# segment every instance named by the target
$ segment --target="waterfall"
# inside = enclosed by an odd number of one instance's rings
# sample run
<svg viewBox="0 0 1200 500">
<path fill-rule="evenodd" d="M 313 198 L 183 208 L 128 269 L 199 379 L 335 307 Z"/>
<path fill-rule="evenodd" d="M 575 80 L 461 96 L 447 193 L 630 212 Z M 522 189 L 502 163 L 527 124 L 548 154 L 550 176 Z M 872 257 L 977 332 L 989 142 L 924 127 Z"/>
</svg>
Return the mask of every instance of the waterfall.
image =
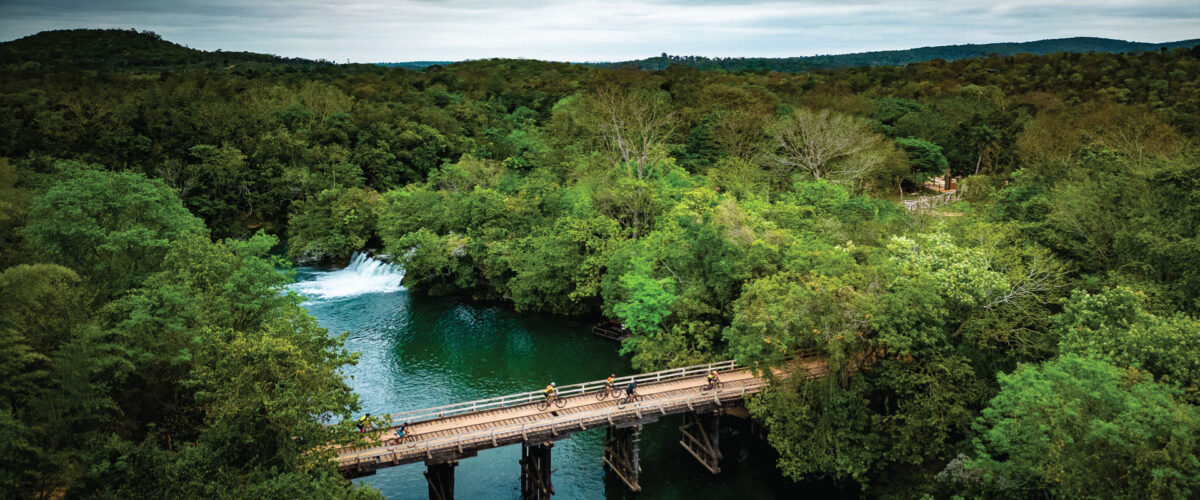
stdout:
<svg viewBox="0 0 1200 500">
<path fill-rule="evenodd" d="M 401 284 L 404 274 L 404 270 L 392 264 L 373 258 L 365 253 L 355 252 L 350 263 L 346 268 L 333 271 L 313 272 L 307 280 L 292 284 L 291 289 L 312 300 L 341 298 L 374 293 L 388 293 L 403 290 Z"/>
</svg>

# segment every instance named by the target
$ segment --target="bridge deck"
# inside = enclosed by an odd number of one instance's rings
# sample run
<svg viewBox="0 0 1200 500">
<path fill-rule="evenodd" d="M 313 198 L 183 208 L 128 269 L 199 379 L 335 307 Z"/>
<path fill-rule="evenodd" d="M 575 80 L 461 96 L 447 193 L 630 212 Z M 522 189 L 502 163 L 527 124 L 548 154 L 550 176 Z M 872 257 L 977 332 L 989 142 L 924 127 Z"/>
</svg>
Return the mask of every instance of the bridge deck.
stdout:
<svg viewBox="0 0 1200 500">
<path fill-rule="evenodd" d="M 579 384 L 570 390 L 574 395 L 563 395 L 566 406 L 539 411 L 534 403 L 541 398 L 530 393 L 495 399 L 502 402 L 514 400 L 519 402 L 510 405 L 502 404 L 486 409 L 467 411 L 478 404 L 460 405 L 394 415 L 393 422 L 409 420 L 406 440 L 398 444 L 387 444 L 397 438 L 396 428 L 389 428 L 373 433 L 368 437 L 366 446 L 341 448 L 338 453 L 339 470 L 348 477 L 367 475 L 380 468 L 421 461 L 435 462 L 472 456 L 480 450 L 522 442 L 542 442 L 560 439 L 574 432 L 602 426 L 624 426 L 653 421 L 664 415 L 706 410 L 740 401 L 747 394 L 759 392 L 766 383 L 748 369 L 730 369 L 719 374 L 724 385 L 720 390 L 703 390 L 706 383 L 704 375 L 712 364 L 637 376 L 639 380 L 638 393 L 643 397 L 642 401 L 623 404 L 612 397 L 599 402 L 588 387 L 599 388 L 598 383 Z M 821 376 L 825 370 L 824 360 L 815 358 L 798 359 L 796 368 L 803 368 L 808 377 Z M 631 377 L 622 377 L 616 386 L 621 389 Z M 664 372 L 669 375 L 666 380 L 656 381 Z M 720 365 L 733 368 L 732 361 Z"/>
</svg>

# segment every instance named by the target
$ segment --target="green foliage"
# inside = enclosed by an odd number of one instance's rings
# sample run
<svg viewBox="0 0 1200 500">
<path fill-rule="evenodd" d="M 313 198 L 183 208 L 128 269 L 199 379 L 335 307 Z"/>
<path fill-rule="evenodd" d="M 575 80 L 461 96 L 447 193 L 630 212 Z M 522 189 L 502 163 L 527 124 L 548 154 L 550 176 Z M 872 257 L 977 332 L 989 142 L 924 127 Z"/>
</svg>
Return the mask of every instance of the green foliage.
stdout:
<svg viewBox="0 0 1200 500">
<path fill-rule="evenodd" d="M 949 164 L 942 152 L 942 147 L 919 138 L 895 138 L 895 143 L 904 150 L 916 176 L 915 181 L 920 184 L 932 177 L 944 175 Z"/>
<path fill-rule="evenodd" d="M 771 443 L 781 452 L 784 473 L 797 478 L 817 473 L 892 488 L 928 482 L 921 469 L 945 461 L 955 442 L 969 430 L 976 411 L 990 394 L 989 381 L 978 375 L 1045 352 L 1025 346 L 1044 344 L 1026 313 L 1045 317 L 1044 302 L 1053 291 L 1057 268 L 1039 261 L 1047 256 L 1017 247 L 995 246 L 986 240 L 972 246 L 943 231 L 889 238 L 883 246 L 860 258 L 864 249 L 849 245 L 809 245 L 805 272 L 767 276 L 746 285 L 734 308 L 736 313 L 725 333 L 732 352 L 742 363 L 798 369 L 806 366 L 787 361 L 797 351 L 821 354 L 832 377 L 807 381 L 795 378 L 779 381 L 750 410 L 771 429 Z M 1003 338 L 992 330 L 1011 330 Z"/>
<path fill-rule="evenodd" d="M 669 279 L 656 280 L 641 274 L 630 274 L 621 275 L 620 284 L 629 296 L 627 300 L 614 306 L 614 312 L 633 332 L 648 334 L 656 333 L 661 330 L 661 323 L 670 313 L 671 307 L 677 299 L 673 292 L 673 282 Z"/>
<path fill-rule="evenodd" d="M 29 224 L 23 234 L 31 249 L 43 257 L 79 272 L 100 293 L 111 297 L 131 287 L 156 270 L 171 240 L 184 232 L 204 232 L 203 222 L 189 213 L 174 194 L 163 184 L 133 173 L 113 173 L 87 169 L 53 186 L 36 199 L 29 212 Z"/>
<path fill-rule="evenodd" d="M 609 257 L 619 244 L 623 235 L 618 223 L 611 219 L 603 217 L 580 218 L 564 217 L 559 219 L 542 235 L 527 237 L 517 242 L 518 248 L 509 261 L 514 274 L 507 282 L 506 287 L 515 308 L 522 311 L 549 311 L 557 313 L 578 313 L 594 306 L 600 295 L 601 282 L 606 270 Z"/>
<path fill-rule="evenodd" d="M 26 251 L 22 243 L 18 229 L 25 225 L 28 207 L 32 203 L 33 195 L 28 190 L 17 187 L 17 167 L 6 158 L 0 158 L 0 269 L 16 264 L 27 258 Z"/>
<path fill-rule="evenodd" d="M 0 316 L 1 320 L 17 330 L 50 334 L 50 338 L 38 339 L 39 350 L 47 350 L 57 345 L 67 334 L 70 327 L 78 321 L 81 311 L 87 307 L 87 297 L 78 287 L 81 278 L 68 268 L 50 264 L 23 264 L 6 269 L 0 275 L 0 300 L 8 306 Z"/>
<path fill-rule="evenodd" d="M 1200 415 L 1195 407 L 1178 401 L 1173 391 L 1133 371 L 1127 372 L 1102 361 L 1067 354 L 1041 365 L 1024 366 L 1011 375 L 1000 374 L 1001 391 L 982 412 L 977 425 L 980 436 L 974 441 L 978 457 L 967 466 L 977 471 L 973 486 L 1005 496 L 1019 497 L 1044 492 L 1067 498 L 1102 496 L 1116 498 L 1192 498 L 1200 487 Z"/>
<path fill-rule="evenodd" d="M 602 315 L 625 322 L 635 333 L 621 348 L 644 371 L 736 357 L 774 380 L 749 409 L 764 424 L 789 478 L 831 477 L 869 487 L 874 494 L 1084 495 L 1081 471 L 1062 487 L 1043 471 L 1008 475 L 1012 453 L 1037 461 L 1081 443 L 1079 430 L 1046 423 L 1123 405 L 1153 416 L 1122 427 L 1102 418 L 1134 471 L 1157 469 L 1159 476 L 1112 473 L 1110 456 L 1070 455 L 1116 491 L 1191 497 L 1186 439 L 1167 440 L 1158 422 L 1194 423 L 1200 259 L 1195 139 L 1200 131 L 1197 51 L 1182 49 L 1133 54 L 1068 53 L 1080 47 L 1139 48 L 1090 39 L 1036 43 L 1068 52 L 933 60 L 908 65 L 787 74 L 706 72 L 666 64 L 718 65 L 702 58 L 659 57 L 664 71 L 617 70 L 542 61 L 482 60 L 409 70 L 185 50 L 147 33 L 70 31 L 44 34 L 1 45 L 0 127 L 0 167 L 0 483 L 21 496 L 288 497 L 372 495 L 338 482 L 327 446 L 355 439 L 345 425 L 321 426 L 356 406 L 336 369 L 353 359 L 285 294 L 286 264 L 266 253 L 286 234 L 293 261 L 339 263 L 363 247 L 380 246 L 406 267 L 405 285 L 415 292 L 504 301 L 520 311 Z M 948 169 L 967 177 L 971 211 L 915 213 L 879 197 Z M 1094 363 L 1130 367 L 1117 386 L 1098 364 L 1068 371 L 1099 374 L 1103 389 L 1054 375 L 997 380 L 1023 363 Z M 977 436 L 990 451 L 1018 418 L 1039 419 L 1036 430 L 1062 439 L 1024 442 L 1020 451 L 972 459 L 963 453 Z M 772 376 L 802 352 L 822 354 L 828 374 L 813 381 Z M 1036 415 L 991 413 L 971 427 L 991 398 L 1005 405 L 1027 387 L 1047 410 Z M 720 66 L 785 69 L 778 60 L 721 60 Z M 974 56 L 970 47 L 918 49 L 905 55 Z M 933 472 L 943 468 L 947 489 L 936 489 Z"/>
<path fill-rule="evenodd" d="M 0 342 L 4 353 L 0 358 L 0 435 L 3 439 L 4 473 L 0 477 L 6 491 L 28 498 L 55 492 L 69 496 L 124 497 L 170 496 L 197 497 L 293 494 L 331 496 L 372 496 L 372 492 L 344 487 L 330 461 L 330 444 L 349 443 L 358 438 L 349 425 L 326 426 L 333 418 L 347 418 L 358 402 L 341 377 L 340 368 L 356 358 L 341 348 L 342 338 L 328 335 L 299 305 L 300 298 L 284 292 L 286 262 L 267 254 L 279 241 L 262 233 L 247 240 L 210 241 L 200 220 L 191 216 L 168 189 L 139 175 L 70 169 L 34 203 L 25 233 L 33 248 L 92 273 L 90 282 L 68 268 L 50 264 L 22 264 L 0 271 Z M 119 277 L 103 274 L 117 268 L 133 274 Z M 91 241 L 98 247 L 84 253 L 80 244 Z"/>
<path fill-rule="evenodd" d="M 47 31 L 0 44 L 0 64 L 12 69 L 139 71 L 158 71 L 190 67 L 214 69 L 231 69 L 241 65 L 244 69 L 270 69 L 329 67 L 333 63 L 296 59 L 287 59 L 271 55 L 246 52 L 208 52 L 192 49 L 164 40 L 155 32 L 117 29 L 76 29 Z"/>
<path fill-rule="evenodd" d="M 476 283 L 476 276 L 468 254 L 469 239 L 452 233 L 441 237 L 425 228 L 418 231 L 407 234 L 387 247 L 388 254 L 403 256 L 401 261 L 406 269 L 404 280 L 406 286 L 427 291 L 434 295 L 449 294 L 462 289 L 472 289 Z"/>
<path fill-rule="evenodd" d="M 1200 400 L 1200 322 L 1180 314 L 1164 317 L 1154 315 L 1144 309 L 1145 296 L 1127 288 L 1121 287 L 1093 295 L 1077 290 L 1055 320 L 1061 336 L 1060 347 L 1063 352 L 1104 359 L 1118 367 L 1134 367 L 1149 372 L 1161 382 L 1181 388 L 1187 400 L 1194 404 Z"/>
<path fill-rule="evenodd" d="M 1111 52 L 1116 53 L 1146 51 L 1153 52 L 1161 48 L 1180 47 L 1189 48 L 1199 43 L 1194 39 L 1158 44 L 1089 37 L 1075 37 L 1027 42 L 951 45 L 901 50 L 864 52 L 860 53 L 779 58 L 738 57 L 710 58 L 701 56 L 667 55 L 637 60 L 608 63 L 593 63 L 598 66 L 618 68 L 636 67 L 647 70 L 663 70 L 677 64 L 705 70 L 721 69 L 728 72 L 753 71 L 802 72 L 822 69 L 833 69 L 866 66 L 901 66 L 922 61 L 952 61 L 961 59 L 1000 55 L 1041 54 L 1068 52 L 1086 53 L 1095 52 Z"/>
<path fill-rule="evenodd" d="M 289 257 L 297 261 L 307 263 L 326 263 L 339 259 L 364 248 L 371 239 L 378 224 L 378 219 L 382 206 L 381 196 L 372 189 L 344 188 L 325 189 L 315 196 L 295 204 L 288 229 L 289 235 Z"/>
</svg>

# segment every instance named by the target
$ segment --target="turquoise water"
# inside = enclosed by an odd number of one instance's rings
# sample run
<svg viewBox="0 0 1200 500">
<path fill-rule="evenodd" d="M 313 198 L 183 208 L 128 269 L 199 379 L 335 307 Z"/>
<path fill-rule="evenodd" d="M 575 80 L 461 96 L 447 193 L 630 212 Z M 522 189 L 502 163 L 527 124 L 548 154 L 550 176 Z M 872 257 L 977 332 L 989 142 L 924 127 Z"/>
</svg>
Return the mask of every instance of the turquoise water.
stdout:
<svg viewBox="0 0 1200 500">
<path fill-rule="evenodd" d="M 591 336 L 591 321 L 553 316 L 519 314 L 503 307 L 413 295 L 399 287 L 400 271 L 360 259 L 343 271 L 299 268 L 297 289 L 312 299 L 305 307 L 331 332 L 350 332 L 345 347 L 361 355 L 358 365 L 346 369 L 347 381 L 361 397 L 362 411 L 379 415 L 538 389 L 551 381 L 567 384 L 634 372 L 626 359 L 617 354 L 618 344 Z M 642 434 L 642 493 L 634 494 L 602 466 L 604 430 L 583 431 L 556 443 L 553 449 L 553 483 L 559 499 L 633 498 L 652 499 L 735 498 L 796 498 L 803 489 L 779 476 L 774 465 L 777 456 L 765 442 L 752 437 L 749 423 L 728 416 L 722 421 L 722 474 L 712 476 L 678 445 L 680 418 L 674 416 L 646 426 Z M 478 456 L 462 460 L 456 471 L 456 498 L 519 498 L 519 445 L 483 451 Z M 427 499 L 424 464 L 412 464 L 384 470 L 355 482 L 375 487 L 390 499 Z"/>
</svg>

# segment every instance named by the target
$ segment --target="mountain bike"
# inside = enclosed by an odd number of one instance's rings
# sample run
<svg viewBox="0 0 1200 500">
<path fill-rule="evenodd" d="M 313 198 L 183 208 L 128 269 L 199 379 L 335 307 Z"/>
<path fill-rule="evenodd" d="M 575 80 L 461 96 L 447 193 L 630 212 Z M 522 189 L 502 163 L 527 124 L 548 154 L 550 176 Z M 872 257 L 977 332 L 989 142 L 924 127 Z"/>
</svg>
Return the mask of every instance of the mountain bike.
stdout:
<svg viewBox="0 0 1200 500">
<path fill-rule="evenodd" d="M 606 385 L 606 386 L 596 393 L 596 398 L 598 401 L 602 401 L 609 397 L 620 398 L 621 394 L 620 390 L 614 387 L 611 387 Z"/>
<path fill-rule="evenodd" d="M 395 446 L 404 443 L 409 443 L 414 441 L 412 430 L 407 429 L 407 424 L 396 428 L 397 435 L 403 430 L 403 435 L 399 435 L 398 437 L 388 439 L 385 444 L 389 446 Z"/>
<path fill-rule="evenodd" d="M 628 404 L 632 402 L 639 402 L 643 400 L 643 396 L 635 392 L 627 395 L 619 401 L 619 406 L 623 406 Z"/>
<path fill-rule="evenodd" d="M 543 400 L 537 403 L 536 407 L 539 411 L 543 411 L 547 409 L 553 404 L 556 408 L 563 408 L 566 404 L 566 400 L 558 396 L 554 396 L 551 400 Z"/>
<path fill-rule="evenodd" d="M 404 443 L 412 443 L 415 439 L 411 433 L 406 433 L 404 436 L 390 439 L 385 443 L 389 446 L 395 446 Z"/>
</svg>

